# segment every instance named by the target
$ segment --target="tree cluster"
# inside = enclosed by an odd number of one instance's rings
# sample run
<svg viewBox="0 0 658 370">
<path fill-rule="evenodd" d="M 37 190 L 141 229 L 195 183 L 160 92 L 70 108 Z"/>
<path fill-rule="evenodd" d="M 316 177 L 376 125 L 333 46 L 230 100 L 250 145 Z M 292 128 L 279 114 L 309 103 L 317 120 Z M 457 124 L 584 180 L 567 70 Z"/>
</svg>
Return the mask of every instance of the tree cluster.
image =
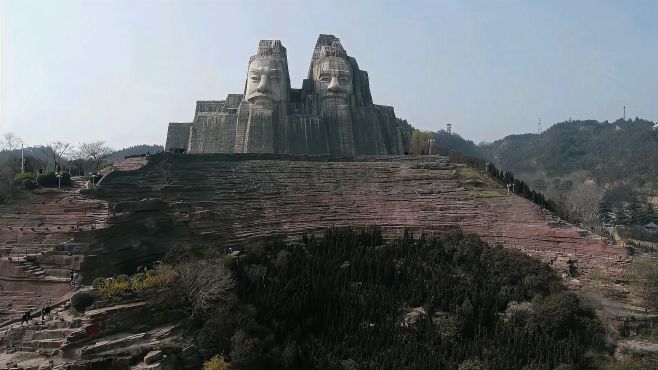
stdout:
<svg viewBox="0 0 658 370">
<path fill-rule="evenodd" d="M 225 260 L 237 280 L 234 297 L 224 301 L 206 316 L 198 340 L 207 359 L 219 354 L 231 359 L 231 369 L 429 369 L 456 368 L 463 364 L 477 363 L 488 369 L 519 369 L 529 365 L 544 369 L 552 369 L 563 362 L 581 368 L 588 365 L 584 353 L 601 345 L 601 330 L 592 310 L 584 307 L 576 296 L 566 290 L 549 266 L 517 252 L 487 245 L 476 237 L 456 231 L 436 237 L 414 238 L 409 232 L 391 244 L 384 243 L 380 230 L 331 229 L 321 237 L 305 236 L 301 244 L 289 244 L 274 239 L 247 249 L 238 257 L 227 256 Z"/>
</svg>

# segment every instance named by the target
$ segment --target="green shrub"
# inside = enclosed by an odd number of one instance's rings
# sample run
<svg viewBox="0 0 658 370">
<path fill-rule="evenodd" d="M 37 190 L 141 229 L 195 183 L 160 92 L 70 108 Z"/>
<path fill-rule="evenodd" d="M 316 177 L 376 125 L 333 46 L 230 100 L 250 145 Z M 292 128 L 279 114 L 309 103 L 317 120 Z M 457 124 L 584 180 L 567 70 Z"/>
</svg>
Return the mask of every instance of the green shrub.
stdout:
<svg viewBox="0 0 658 370">
<path fill-rule="evenodd" d="M 70 299 L 72 307 L 79 312 L 83 312 L 92 304 L 94 300 L 92 296 L 85 292 L 77 292 Z"/>
<path fill-rule="evenodd" d="M 131 276 L 123 274 L 114 279 L 107 279 L 98 289 L 101 296 L 108 298 L 128 292 L 137 292 L 156 287 L 165 286 L 171 286 L 175 284 L 178 279 L 178 275 L 172 266 L 164 264 L 159 266 L 154 270 L 143 273 L 138 273 Z"/>
<path fill-rule="evenodd" d="M 38 186 L 37 182 L 34 180 L 30 179 L 26 179 L 22 181 L 22 183 L 23 187 L 27 190 L 33 190 L 37 188 Z"/>
<path fill-rule="evenodd" d="M 14 181 L 17 184 L 23 184 L 25 180 L 30 180 L 35 181 L 37 177 L 38 176 L 34 173 L 28 172 L 21 172 L 23 173 L 19 173 L 15 176 Z"/>
<path fill-rule="evenodd" d="M 122 275 L 117 276 L 116 281 L 117 282 L 123 283 L 131 281 L 129 276 L 125 274 L 120 274 Z"/>
<path fill-rule="evenodd" d="M 57 174 L 52 171 L 46 173 L 38 175 L 36 178 L 36 182 L 43 187 L 47 187 L 51 188 L 59 186 L 60 179 L 58 179 Z M 66 187 L 71 186 L 71 180 L 69 172 L 61 172 L 61 186 Z"/>
<path fill-rule="evenodd" d="M 106 279 L 102 277 L 97 277 L 99 278 L 94 279 L 92 283 L 92 287 L 97 290 L 99 289 L 106 284 Z"/>
</svg>

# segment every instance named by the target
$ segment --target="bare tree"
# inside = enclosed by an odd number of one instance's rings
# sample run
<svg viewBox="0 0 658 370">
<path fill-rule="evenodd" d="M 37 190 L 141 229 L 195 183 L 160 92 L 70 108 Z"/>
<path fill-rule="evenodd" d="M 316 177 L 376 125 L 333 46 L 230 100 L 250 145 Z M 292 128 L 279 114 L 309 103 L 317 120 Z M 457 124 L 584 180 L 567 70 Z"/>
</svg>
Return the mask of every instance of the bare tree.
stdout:
<svg viewBox="0 0 658 370">
<path fill-rule="evenodd" d="M 59 141 L 55 141 L 46 146 L 38 147 L 49 159 L 53 161 L 55 170 L 61 169 L 61 165 L 64 160 L 67 159 L 72 152 L 74 148 L 70 143 Z"/>
<path fill-rule="evenodd" d="M 603 191 L 594 181 L 586 181 L 576 185 L 568 194 L 568 200 L 572 205 L 575 213 L 581 216 L 584 222 L 590 225 L 597 223 L 597 216 L 600 202 L 603 196 Z"/>
<path fill-rule="evenodd" d="M 9 154 L 9 161 L 10 167 L 14 163 L 13 151 L 18 149 L 22 139 L 12 132 L 8 132 L 3 135 L 2 147 L 7 150 L 8 150 Z"/>
<path fill-rule="evenodd" d="M 187 297 L 193 308 L 195 314 L 202 314 L 208 312 L 217 302 L 228 300 L 228 293 L 234 288 L 236 283 L 230 271 L 224 264 L 222 260 L 201 260 L 197 261 L 184 263 L 176 267 L 180 277 L 180 288 L 183 295 Z"/>
<path fill-rule="evenodd" d="M 95 166 L 94 169 L 99 172 L 102 163 L 109 158 L 114 151 L 111 147 L 107 146 L 104 141 L 96 141 L 98 142 L 83 143 L 79 145 L 79 156 L 82 158 L 93 161 Z"/>
</svg>

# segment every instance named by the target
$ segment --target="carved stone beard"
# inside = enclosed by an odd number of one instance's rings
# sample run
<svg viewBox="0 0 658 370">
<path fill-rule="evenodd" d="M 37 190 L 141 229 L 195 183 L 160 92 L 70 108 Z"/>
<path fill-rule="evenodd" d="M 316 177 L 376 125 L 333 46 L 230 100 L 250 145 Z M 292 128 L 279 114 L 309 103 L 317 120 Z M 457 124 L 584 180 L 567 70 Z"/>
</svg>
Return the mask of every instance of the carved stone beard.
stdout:
<svg viewBox="0 0 658 370">
<path fill-rule="evenodd" d="M 353 126 L 353 121 L 351 111 L 348 106 L 340 105 L 339 108 L 326 109 L 321 112 L 320 116 L 326 130 L 329 153 L 334 154 L 355 154 L 355 148 Z"/>
<path fill-rule="evenodd" d="M 277 104 L 272 107 L 266 107 L 243 100 L 239 107 L 237 112 L 236 141 L 235 152 L 244 153 L 275 153 L 286 152 L 288 147 L 286 141 L 288 126 L 288 118 L 287 111 L 281 103 Z"/>
</svg>

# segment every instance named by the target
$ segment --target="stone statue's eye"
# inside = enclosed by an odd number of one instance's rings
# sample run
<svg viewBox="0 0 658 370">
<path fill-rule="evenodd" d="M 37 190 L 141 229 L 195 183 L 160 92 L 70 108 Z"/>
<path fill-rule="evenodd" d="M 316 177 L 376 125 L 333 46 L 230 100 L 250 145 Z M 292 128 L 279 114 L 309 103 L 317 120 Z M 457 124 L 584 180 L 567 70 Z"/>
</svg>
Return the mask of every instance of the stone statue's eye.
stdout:
<svg viewBox="0 0 658 370">
<path fill-rule="evenodd" d="M 319 79 L 321 82 L 326 83 L 330 82 L 331 78 L 329 76 L 323 75 L 325 76 L 320 76 L 320 79 Z"/>
<path fill-rule="evenodd" d="M 277 76 L 274 76 L 270 77 L 270 80 L 273 82 L 277 82 L 279 81 L 279 77 Z"/>
<path fill-rule="evenodd" d="M 341 84 L 347 84 L 349 83 L 349 79 L 347 78 L 341 78 L 340 81 Z"/>
<path fill-rule="evenodd" d="M 260 76 L 256 75 L 255 75 L 251 77 L 251 80 L 254 82 L 260 82 Z"/>
</svg>

